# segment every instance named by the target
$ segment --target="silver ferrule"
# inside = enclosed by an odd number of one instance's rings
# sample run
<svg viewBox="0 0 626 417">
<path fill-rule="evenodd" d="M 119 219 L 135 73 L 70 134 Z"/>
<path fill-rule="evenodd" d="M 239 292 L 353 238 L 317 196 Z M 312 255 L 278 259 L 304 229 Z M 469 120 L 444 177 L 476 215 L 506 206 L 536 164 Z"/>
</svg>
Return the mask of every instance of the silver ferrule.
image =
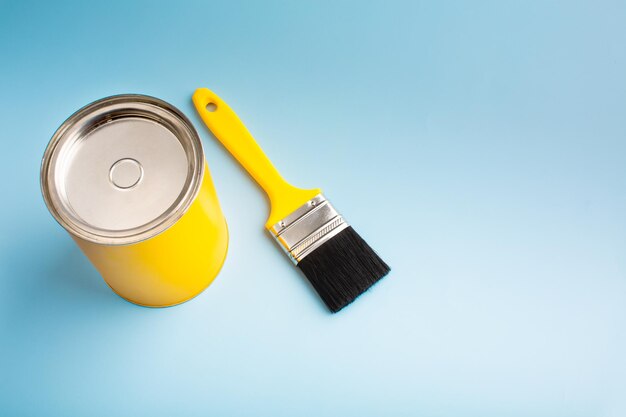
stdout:
<svg viewBox="0 0 626 417">
<path fill-rule="evenodd" d="M 298 264 L 302 259 L 349 226 L 335 209 L 322 194 L 319 194 L 285 218 L 273 225 L 269 230 L 272 235 L 289 256 L 294 264 Z"/>
</svg>

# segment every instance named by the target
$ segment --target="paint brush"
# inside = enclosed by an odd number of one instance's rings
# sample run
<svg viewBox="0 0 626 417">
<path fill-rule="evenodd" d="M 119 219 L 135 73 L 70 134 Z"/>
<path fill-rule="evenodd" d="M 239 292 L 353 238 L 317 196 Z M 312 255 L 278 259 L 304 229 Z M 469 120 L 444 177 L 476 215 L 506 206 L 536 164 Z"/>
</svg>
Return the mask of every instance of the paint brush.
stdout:
<svg viewBox="0 0 626 417">
<path fill-rule="evenodd" d="M 193 94 L 193 101 L 196 109 L 209 129 L 255 180 L 268 195 L 271 205 L 271 211 L 265 227 L 310 282 L 331 312 L 337 312 L 353 301 L 390 271 L 389 267 L 344 219 L 318 189 L 299 189 L 284 180 L 233 110 L 213 92 L 205 88 L 200 88 Z"/>
</svg>

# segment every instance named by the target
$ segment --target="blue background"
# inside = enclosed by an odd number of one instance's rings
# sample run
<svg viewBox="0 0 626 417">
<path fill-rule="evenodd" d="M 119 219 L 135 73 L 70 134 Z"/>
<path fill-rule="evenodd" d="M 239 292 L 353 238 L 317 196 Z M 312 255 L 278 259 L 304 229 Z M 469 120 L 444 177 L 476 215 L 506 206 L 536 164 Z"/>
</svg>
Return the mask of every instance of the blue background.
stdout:
<svg viewBox="0 0 626 417">
<path fill-rule="evenodd" d="M 341 2 L 109 2 L 0 2 L 0 187 L 0 415 L 13 416 L 551 416 L 625 416 L 626 412 L 626 3 L 617 1 Z M 170 309 L 145 309 L 116 297 L 44 207 L 38 181 L 40 158 L 53 131 L 76 109 L 100 97 L 129 92 L 155 95 L 181 108 L 198 127 L 230 231 L 230 252 L 221 274 L 210 288 L 191 302 Z M 394 269 L 388 277 L 339 315 L 331 315 L 262 229 L 269 207 L 262 193 L 202 125 L 191 104 L 191 93 L 199 86 L 210 87 L 230 103 L 289 180 L 304 187 L 320 186 L 346 217 Z"/>
</svg>

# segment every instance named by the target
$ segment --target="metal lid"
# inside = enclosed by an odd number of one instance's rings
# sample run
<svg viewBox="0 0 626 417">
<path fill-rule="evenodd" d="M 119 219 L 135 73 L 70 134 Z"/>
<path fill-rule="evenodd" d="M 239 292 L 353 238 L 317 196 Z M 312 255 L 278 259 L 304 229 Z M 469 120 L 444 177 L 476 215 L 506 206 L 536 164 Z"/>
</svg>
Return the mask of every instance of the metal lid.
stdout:
<svg viewBox="0 0 626 417">
<path fill-rule="evenodd" d="M 175 223 L 185 212 L 199 191 L 204 171 L 204 156 L 201 141 L 191 123 L 178 109 L 159 99 L 141 95 L 120 95 L 101 99 L 82 108 L 65 121 L 54 134 L 44 154 L 41 170 L 41 187 L 46 204 L 57 221 L 72 234 L 92 242 L 111 245 L 130 244 L 153 237 Z"/>
</svg>

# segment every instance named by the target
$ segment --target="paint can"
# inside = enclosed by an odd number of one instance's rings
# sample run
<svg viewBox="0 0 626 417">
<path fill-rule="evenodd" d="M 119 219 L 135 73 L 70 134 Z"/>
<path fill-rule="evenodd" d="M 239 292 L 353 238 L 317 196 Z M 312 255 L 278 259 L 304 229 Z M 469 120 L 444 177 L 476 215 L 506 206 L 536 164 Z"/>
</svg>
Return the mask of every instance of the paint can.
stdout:
<svg viewBox="0 0 626 417">
<path fill-rule="evenodd" d="M 228 231 L 207 166 L 200 138 L 189 120 L 175 107 L 159 99 L 142 95 L 119 95 L 101 99 L 82 108 L 67 119 L 56 131 L 46 149 L 41 166 L 41 187 L 46 205 L 54 217 L 67 231 L 100 273 L 106 282 L 118 295 L 136 304 L 153 307 L 171 306 L 187 301 L 202 292 L 216 277 L 225 259 L 228 245 Z"/>
</svg>

